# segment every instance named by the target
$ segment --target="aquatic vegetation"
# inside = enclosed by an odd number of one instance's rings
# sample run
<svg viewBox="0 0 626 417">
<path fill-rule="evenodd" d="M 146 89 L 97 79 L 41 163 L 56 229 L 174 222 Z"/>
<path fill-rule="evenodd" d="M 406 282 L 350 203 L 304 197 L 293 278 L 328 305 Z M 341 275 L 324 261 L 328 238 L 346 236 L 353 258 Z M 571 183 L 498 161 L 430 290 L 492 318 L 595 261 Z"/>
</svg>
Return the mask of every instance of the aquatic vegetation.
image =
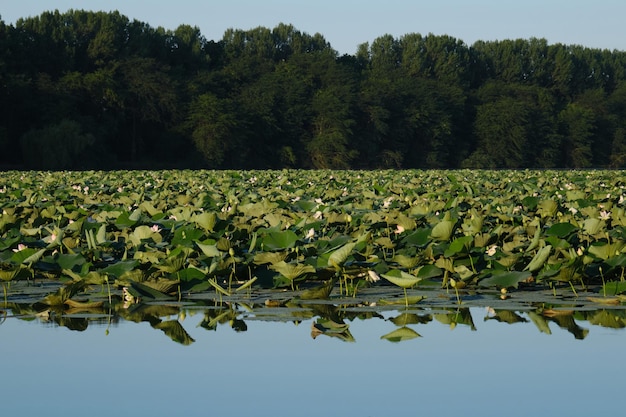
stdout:
<svg viewBox="0 0 626 417">
<path fill-rule="evenodd" d="M 226 299 L 245 289 L 249 297 L 261 289 L 302 291 L 303 298 L 354 297 L 363 289 L 393 284 L 403 288 L 405 307 L 418 287 L 437 285 L 455 290 L 457 303 L 463 302 L 465 292 L 480 289 L 502 290 L 503 299 L 521 288 L 567 288 L 576 295 L 602 283 L 602 296 L 623 294 L 626 263 L 626 184 L 619 173 L 606 171 L 299 171 L 265 171 L 1 172 L 4 193 L 0 194 L 0 272 L 6 304 L 11 298 L 11 281 L 64 282 L 69 287 L 55 295 L 63 301 L 106 285 L 110 305 L 112 290 L 124 288 L 135 299 L 182 300 L 193 295 L 215 291 L 216 298 Z M 318 294 L 310 291 L 311 286 L 327 283 Z M 338 281 L 341 290 L 333 296 L 332 286 Z"/>
</svg>

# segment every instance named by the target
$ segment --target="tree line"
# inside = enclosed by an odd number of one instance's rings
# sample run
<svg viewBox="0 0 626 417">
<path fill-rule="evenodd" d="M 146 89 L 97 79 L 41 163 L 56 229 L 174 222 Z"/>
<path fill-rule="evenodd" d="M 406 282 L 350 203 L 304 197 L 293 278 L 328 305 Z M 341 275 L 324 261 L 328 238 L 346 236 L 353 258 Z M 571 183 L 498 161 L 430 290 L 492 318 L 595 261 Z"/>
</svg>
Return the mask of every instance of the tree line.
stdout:
<svg viewBox="0 0 626 417">
<path fill-rule="evenodd" d="M 397 38 L 386 34 L 359 46 L 355 55 L 339 55 L 321 34 L 308 35 L 287 24 L 246 30 L 228 29 L 220 41 L 207 40 L 196 26 L 182 25 L 171 31 L 113 13 L 71 10 L 66 13 L 49 12 L 8 25 L 0 19 L 0 166 L 31 169 L 195 168 L 272 169 L 284 168 L 333 169 L 423 168 L 626 168 L 626 52 L 592 49 L 578 45 L 548 44 L 545 39 L 479 41 L 470 46 L 455 37 L 413 33 Z"/>
</svg>

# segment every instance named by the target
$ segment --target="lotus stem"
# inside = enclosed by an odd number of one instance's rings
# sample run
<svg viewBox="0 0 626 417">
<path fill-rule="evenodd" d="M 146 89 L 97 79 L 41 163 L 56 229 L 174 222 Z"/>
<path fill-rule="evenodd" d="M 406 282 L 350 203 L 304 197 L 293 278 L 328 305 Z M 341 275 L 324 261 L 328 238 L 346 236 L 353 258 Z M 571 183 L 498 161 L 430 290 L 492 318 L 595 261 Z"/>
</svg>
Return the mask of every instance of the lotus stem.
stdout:
<svg viewBox="0 0 626 417">
<path fill-rule="evenodd" d="M 405 304 L 408 309 L 408 299 L 407 292 L 406 288 L 403 287 L 405 299 Z"/>
<path fill-rule="evenodd" d="M 107 285 L 108 297 L 109 305 L 111 305 L 112 301 L 111 293 L 110 288 L 109 280 L 108 279 L 108 275 L 105 275 L 105 281 Z"/>
<path fill-rule="evenodd" d="M 578 298 L 578 295 L 573 285 L 572 281 L 569 281 L 570 286 L 576 298 Z"/>
<path fill-rule="evenodd" d="M 599 267 L 599 270 L 601 277 L 603 285 L 602 284 L 603 292 L 604 297 L 606 297 L 607 296 L 606 291 L 606 285 L 602 267 Z"/>
</svg>

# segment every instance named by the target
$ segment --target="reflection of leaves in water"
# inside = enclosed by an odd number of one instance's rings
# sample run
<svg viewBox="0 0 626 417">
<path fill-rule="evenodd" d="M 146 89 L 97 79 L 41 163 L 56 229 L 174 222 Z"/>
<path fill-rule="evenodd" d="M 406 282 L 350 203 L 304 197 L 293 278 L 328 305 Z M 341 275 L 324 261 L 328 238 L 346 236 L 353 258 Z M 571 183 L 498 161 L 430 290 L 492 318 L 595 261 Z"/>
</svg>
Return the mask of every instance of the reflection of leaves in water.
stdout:
<svg viewBox="0 0 626 417">
<path fill-rule="evenodd" d="M 184 345 L 189 345 L 195 341 L 185 330 L 181 324 L 176 320 L 170 320 L 168 321 L 164 321 L 153 325 L 154 328 L 161 330 L 169 337 L 174 341 Z"/>
<path fill-rule="evenodd" d="M 416 324 L 427 323 L 433 320 L 431 315 L 422 315 L 422 316 L 412 313 L 404 313 L 394 318 L 388 319 L 397 326 L 404 326 L 410 324 Z"/>
<path fill-rule="evenodd" d="M 450 328 L 453 329 L 456 325 L 461 324 L 470 326 L 471 330 L 474 331 L 476 330 L 469 308 L 461 308 L 452 313 L 448 314 L 434 314 L 434 318 L 441 323 L 450 325 Z"/>
<path fill-rule="evenodd" d="M 401 327 L 385 335 L 381 336 L 381 339 L 385 339 L 391 342 L 395 343 L 399 342 L 413 339 L 422 336 L 410 328 L 406 327 Z"/>
<path fill-rule="evenodd" d="M 60 326 L 68 328 L 69 330 L 78 331 L 85 331 L 88 327 L 89 322 L 88 319 L 83 317 L 77 318 L 59 314 L 55 314 L 50 316 L 53 320 L 56 323 Z"/>
<path fill-rule="evenodd" d="M 240 332 L 247 331 L 247 325 L 243 320 L 239 319 L 234 319 L 236 320 L 231 320 L 231 326 L 236 332 Z"/>
<path fill-rule="evenodd" d="M 494 315 L 485 317 L 484 320 L 495 320 L 499 322 L 502 322 L 510 324 L 519 323 L 525 323 L 529 321 L 521 316 L 516 313 L 516 312 L 508 310 L 496 310 Z"/>
<path fill-rule="evenodd" d="M 626 327 L 626 312 L 622 310 L 597 310 L 599 311 L 590 312 L 585 315 L 587 319 L 591 324 L 609 328 L 622 328 Z"/>
<path fill-rule="evenodd" d="M 205 311 L 204 318 L 199 326 L 207 330 L 216 330 L 218 324 L 224 324 L 230 322 L 234 330 L 239 331 L 243 331 L 247 330 L 247 325 L 241 320 L 237 320 L 238 312 L 232 309 L 209 309 Z M 239 321 L 242 323 L 237 323 Z"/>
<path fill-rule="evenodd" d="M 41 300 L 41 303 L 52 306 L 62 305 L 64 302 L 85 289 L 89 285 L 83 280 L 79 281 L 71 282 L 61 287 L 54 293 L 48 295 Z"/>
<path fill-rule="evenodd" d="M 116 312 L 123 318 L 128 321 L 137 322 L 137 323 L 146 321 L 152 324 L 160 321 L 160 317 L 170 316 L 179 314 L 180 310 L 178 306 L 162 304 L 148 304 L 141 303 L 135 304 L 126 309 L 120 304 L 116 305 Z"/>
<path fill-rule="evenodd" d="M 549 318 L 549 320 L 556 323 L 560 327 L 567 330 L 574 335 L 575 338 L 581 340 L 585 338 L 589 332 L 589 330 L 581 327 L 576 323 L 572 314 L 565 314 L 561 315 L 557 315 Z"/>
<path fill-rule="evenodd" d="M 311 325 L 311 336 L 314 340 L 318 336 L 322 334 L 327 336 L 339 338 L 341 340 L 348 342 L 355 342 L 354 338 L 351 334 L 349 330 L 349 325 L 342 322 L 338 323 L 330 319 L 321 318 Z"/>
<path fill-rule="evenodd" d="M 536 326 L 539 330 L 540 332 L 545 333 L 549 335 L 552 334 L 552 333 L 547 322 L 544 317 L 537 313 L 533 311 L 528 311 L 528 315 L 531 320 Z"/>
</svg>

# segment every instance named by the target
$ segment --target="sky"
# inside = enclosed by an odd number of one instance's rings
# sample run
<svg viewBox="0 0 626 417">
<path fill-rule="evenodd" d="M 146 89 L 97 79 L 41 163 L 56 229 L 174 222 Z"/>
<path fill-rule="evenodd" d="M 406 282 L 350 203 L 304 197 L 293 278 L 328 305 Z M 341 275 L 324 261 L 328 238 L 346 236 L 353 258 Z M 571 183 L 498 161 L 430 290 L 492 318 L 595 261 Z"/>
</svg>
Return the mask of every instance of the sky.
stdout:
<svg viewBox="0 0 626 417">
<path fill-rule="evenodd" d="M 490 41 L 508 39 L 546 38 L 549 43 L 577 44 L 593 48 L 626 51 L 626 0 L 355 0 L 118 0 L 0 0 L 0 16 L 6 24 L 14 24 L 19 18 L 36 16 L 45 11 L 57 9 L 62 12 L 72 9 L 99 11 L 118 11 L 131 19 L 136 19 L 155 27 L 161 26 L 173 30 L 181 24 L 197 26 L 208 40 L 220 40 L 227 29 L 249 29 L 261 26 L 272 28 L 281 23 L 292 24 L 297 30 L 311 34 L 320 33 L 341 54 L 354 54 L 359 44 L 372 41 L 381 35 L 390 34 L 397 38 L 409 33 L 450 35 L 471 45 L 478 40 Z"/>
</svg>

